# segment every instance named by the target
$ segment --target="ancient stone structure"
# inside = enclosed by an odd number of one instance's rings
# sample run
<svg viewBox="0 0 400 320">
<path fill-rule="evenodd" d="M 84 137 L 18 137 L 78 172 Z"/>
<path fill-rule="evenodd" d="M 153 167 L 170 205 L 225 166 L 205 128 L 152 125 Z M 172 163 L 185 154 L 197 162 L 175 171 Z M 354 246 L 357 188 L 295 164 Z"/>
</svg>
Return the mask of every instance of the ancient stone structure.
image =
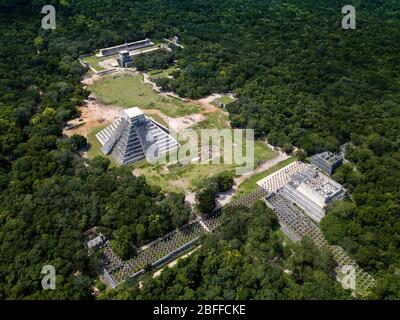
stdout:
<svg viewBox="0 0 400 320">
<path fill-rule="evenodd" d="M 154 44 L 149 40 L 151 39 L 146 38 L 146 39 L 138 41 L 115 46 L 106 48 L 100 49 L 99 54 L 101 56 L 109 56 L 115 54 L 117 54 L 122 51 L 131 51 L 151 46 Z"/>
<path fill-rule="evenodd" d="M 147 118 L 139 108 L 136 107 L 124 110 L 124 114 L 103 130 L 95 135 L 102 145 L 101 149 L 104 155 L 112 154 L 115 160 L 120 164 L 130 164 L 145 159 L 149 160 L 157 158 L 162 154 L 170 150 L 178 148 L 179 144 L 170 136 L 167 128 L 150 118 Z"/>
<path fill-rule="evenodd" d="M 121 51 L 120 50 L 117 60 L 119 66 L 124 68 L 132 66 L 133 62 L 133 58 L 134 57 L 130 56 L 129 51 L 125 50 Z"/>
<path fill-rule="evenodd" d="M 333 174 L 337 168 L 341 165 L 343 161 L 343 157 L 339 154 L 335 154 L 331 152 L 327 151 L 327 152 L 320 153 L 310 157 L 310 161 L 313 165 L 317 166 L 320 170 L 329 175 Z"/>
</svg>

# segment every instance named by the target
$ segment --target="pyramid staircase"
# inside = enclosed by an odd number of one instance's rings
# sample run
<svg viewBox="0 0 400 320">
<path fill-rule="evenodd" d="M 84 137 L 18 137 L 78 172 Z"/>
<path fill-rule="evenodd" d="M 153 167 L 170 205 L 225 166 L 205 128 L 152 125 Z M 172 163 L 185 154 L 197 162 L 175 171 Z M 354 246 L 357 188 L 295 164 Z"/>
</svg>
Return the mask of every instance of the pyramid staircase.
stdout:
<svg viewBox="0 0 400 320">
<path fill-rule="evenodd" d="M 138 127 L 136 128 L 141 139 L 144 143 L 144 148 L 146 151 L 146 157 L 148 161 L 158 157 L 162 154 L 170 150 L 177 149 L 180 145 L 153 120 L 150 118 L 145 127 Z"/>
<path fill-rule="evenodd" d="M 149 161 L 170 150 L 178 148 L 179 144 L 170 136 L 168 130 L 152 119 L 145 117 L 143 113 L 137 108 L 132 108 L 125 111 L 125 115 L 115 120 L 110 126 L 99 132 L 96 136 L 102 145 L 101 151 L 106 155 L 111 153 L 119 164 L 130 164 L 141 160 L 145 158 Z"/>
<path fill-rule="evenodd" d="M 128 122 L 124 121 L 126 119 L 122 118 L 117 118 L 111 125 L 107 127 L 96 135 L 96 136 L 102 145 L 102 152 L 105 154 L 109 154 L 116 141 L 119 137 L 121 133 L 126 127 L 128 124 Z"/>
<path fill-rule="evenodd" d="M 130 125 L 125 128 L 121 135 L 119 140 L 116 143 L 112 151 L 112 153 L 117 162 L 121 164 L 128 164 L 136 162 L 141 160 L 145 158 L 144 151 L 143 147 L 136 130 L 134 126 Z"/>
</svg>

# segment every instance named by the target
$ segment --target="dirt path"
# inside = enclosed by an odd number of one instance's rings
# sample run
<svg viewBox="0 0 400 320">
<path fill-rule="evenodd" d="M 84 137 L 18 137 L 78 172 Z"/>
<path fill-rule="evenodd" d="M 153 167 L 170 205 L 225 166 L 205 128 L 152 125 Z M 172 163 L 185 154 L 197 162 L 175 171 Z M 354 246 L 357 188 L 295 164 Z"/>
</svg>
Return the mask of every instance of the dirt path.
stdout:
<svg viewBox="0 0 400 320">
<path fill-rule="evenodd" d="M 217 94 L 213 94 L 207 97 L 195 100 L 191 100 L 192 102 L 197 104 L 201 106 L 205 113 L 219 112 L 224 113 L 221 109 L 213 105 L 212 102 L 216 99 L 220 98 L 223 96 L 221 94 L 215 93 Z"/>
<path fill-rule="evenodd" d="M 205 115 L 201 113 L 184 116 L 175 118 L 170 117 L 166 115 L 160 111 L 156 109 L 143 109 L 144 113 L 150 116 L 152 115 L 156 115 L 162 118 L 168 125 L 171 128 L 176 132 L 180 132 L 186 129 L 191 127 L 196 124 L 207 119 Z"/>
<path fill-rule="evenodd" d="M 84 86 L 88 86 L 94 84 L 94 82 L 95 82 L 101 79 L 101 76 L 98 75 L 93 73 L 93 74 L 88 73 L 81 82 Z"/>
<path fill-rule="evenodd" d="M 164 96 L 167 96 L 161 92 L 161 90 L 162 88 L 157 86 L 154 82 L 150 80 L 150 75 L 147 73 L 144 72 L 142 73 L 143 77 L 143 82 L 152 86 L 153 90 L 159 93 Z"/>
<path fill-rule="evenodd" d="M 185 195 L 185 201 L 189 203 L 193 207 L 195 204 L 196 203 L 195 198 L 195 193 L 191 191 L 188 190 Z"/>
<path fill-rule="evenodd" d="M 143 82 L 152 86 L 153 90 L 160 94 L 162 96 L 166 98 L 170 97 L 178 99 L 185 102 L 191 101 L 189 99 L 183 98 L 181 97 L 177 94 L 171 91 L 170 92 L 162 91 L 162 88 L 157 86 L 156 83 L 151 80 L 151 76 L 147 73 L 145 72 L 141 72 L 139 73 L 143 75 Z"/>
<path fill-rule="evenodd" d="M 235 195 L 239 186 L 245 181 L 251 177 L 259 173 L 263 172 L 267 170 L 290 157 L 289 155 L 279 150 L 278 152 L 278 156 L 264 163 L 260 166 L 254 170 L 244 175 L 234 178 L 234 183 L 232 189 L 226 192 L 218 194 L 216 199 L 217 203 L 217 209 L 225 205 L 230 202 Z M 267 144 L 272 150 L 275 148 L 267 143 Z"/>
</svg>

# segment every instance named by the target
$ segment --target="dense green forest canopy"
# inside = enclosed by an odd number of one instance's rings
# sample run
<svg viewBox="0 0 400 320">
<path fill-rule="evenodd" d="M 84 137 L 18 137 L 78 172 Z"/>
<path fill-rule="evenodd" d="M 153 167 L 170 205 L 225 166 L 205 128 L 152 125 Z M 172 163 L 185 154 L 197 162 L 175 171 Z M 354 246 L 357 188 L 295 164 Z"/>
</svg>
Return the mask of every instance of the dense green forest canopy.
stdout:
<svg viewBox="0 0 400 320">
<path fill-rule="evenodd" d="M 168 52 L 163 51 L 159 52 L 156 52 L 152 53 L 142 54 L 134 58 L 134 67 L 141 71 L 144 70 L 153 68 L 164 69 L 173 64 L 175 59 L 175 56 L 173 52 Z"/>
<path fill-rule="evenodd" d="M 98 224 L 115 240 L 120 254 L 126 256 L 138 245 L 183 222 L 189 216 L 181 195 L 167 196 L 123 171 L 109 169 L 106 160 L 96 159 L 87 164 L 76 153 L 86 143 L 80 138 L 63 138 L 61 134 L 65 121 L 77 115 L 77 108 L 88 94 L 79 83 L 86 70 L 76 61 L 80 54 L 94 52 L 97 48 L 150 37 L 155 40 L 177 35 L 186 48 L 177 52 L 178 68 L 173 80 L 164 83 L 182 96 L 199 97 L 214 92 L 233 91 L 239 99 L 228 107 L 233 126 L 254 128 L 258 137 L 267 137 L 272 144 L 283 145 L 293 144 L 310 154 L 327 149 L 334 150 L 342 143 L 351 141 L 354 146 L 348 157 L 352 164 L 343 166 L 335 176 L 353 193 L 350 201 L 331 207 L 322 225 L 328 239 L 343 246 L 366 268 L 381 280 L 375 297 L 399 298 L 400 240 L 400 98 L 399 94 L 400 58 L 400 3 L 396 0 L 381 1 L 376 0 L 356 1 L 357 30 L 343 31 L 340 26 L 342 7 L 347 1 L 331 0 L 244 1 L 234 0 L 152 0 L 142 1 L 68 0 L 54 1 L 2 0 L 0 4 L 0 252 L 0 298 L 89 297 L 88 289 L 94 276 L 83 245 L 83 231 Z M 40 269 L 47 261 L 57 265 L 60 289 L 52 295 L 39 289 Z M 54 31 L 41 29 L 41 7 L 52 3 L 57 8 L 57 27 Z M 138 212 L 133 208 L 143 202 L 145 210 Z M 245 293 L 250 297 L 259 297 L 258 293 Z M 126 185 L 126 192 L 118 189 Z"/>
<path fill-rule="evenodd" d="M 139 289 L 137 284 L 128 289 L 124 288 L 103 296 L 103 298 L 134 299 L 313 299 L 343 299 L 350 298 L 350 294 L 341 288 L 340 284 L 330 275 L 333 271 L 333 264 L 331 252 L 318 249 L 311 239 L 306 238 L 298 245 L 290 246 L 282 246 L 282 240 L 278 235 L 279 224 L 274 212 L 266 207 L 264 203 L 260 201 L 250 209 L 244 208 L 233 208 L 227 211 L 222 225 L 214 234 L 203 239 L 201 244 L 201 248 L 194 252 L 190 258 L 178 262 L 178 267 L 170 269 L 166 268 L 159 277 L 153 278 L 149 277 L 142 282 L 143 288 Z"/>
</svg>

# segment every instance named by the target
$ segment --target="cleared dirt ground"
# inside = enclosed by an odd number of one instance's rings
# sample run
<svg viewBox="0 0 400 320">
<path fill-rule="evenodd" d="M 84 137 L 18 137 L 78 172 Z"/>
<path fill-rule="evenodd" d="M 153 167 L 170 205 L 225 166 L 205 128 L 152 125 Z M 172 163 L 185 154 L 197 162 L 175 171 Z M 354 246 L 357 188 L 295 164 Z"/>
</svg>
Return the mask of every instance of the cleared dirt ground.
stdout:
<svg viewBox="0 0 400 320">
<path fill-rule="evenodd" d="M 92 94 L 92 100 L 86 102 L 84 106 L 80 107 L 81 116 L 68 122 L 64 132 L 65 135 L 70 136 L 74 134 L 79 134 L 87 137 L 92 129 L 101 125 L 107 125 L 121 115 L 123 108 L 118 106 L 112 106 L 101 104 Z M 143 112 L 150 116 L 158 116 L 172 129 L 177 132 L 180 132 L 197 124 L 207 119 L 207 114 L 215 112 L 225 114 L 220 108 L 215 107 L 212 103 L 215 99 L 222 96 L 219 94 L 213 94 L 206 98 L 195 100 L 190 100 L 192 103 L 200 106 L 202 111 L 199 113 L 177 117 L 171 117 L 156 109 L 144 109 Z M 102 78 L 95 74 L 91 74 L 82 79 L 82 85 L 89 86 Z M 149 83 L 146 78 L 145 76 L 144 82 Z"/>
<path fill-rule="evenodd" d="M 90 101 L 85 105 L 79 108 L 80 113 L 81 111 L 81 116 L 68 122 L 66 127 L 63 132 L 67 136 L 71 136 L 75 134 L 78 134 L 86 137 L 90 133 L 92 129 L 101 125 L 107 125 L 119 117 L 123 110 L 121 107 L 111 106 L 107 106 L 101 105 L 95 101 Z M 68 130 L 68 128 L 75 125 L 79 125 L 76 127 Z"/>
</svg>

